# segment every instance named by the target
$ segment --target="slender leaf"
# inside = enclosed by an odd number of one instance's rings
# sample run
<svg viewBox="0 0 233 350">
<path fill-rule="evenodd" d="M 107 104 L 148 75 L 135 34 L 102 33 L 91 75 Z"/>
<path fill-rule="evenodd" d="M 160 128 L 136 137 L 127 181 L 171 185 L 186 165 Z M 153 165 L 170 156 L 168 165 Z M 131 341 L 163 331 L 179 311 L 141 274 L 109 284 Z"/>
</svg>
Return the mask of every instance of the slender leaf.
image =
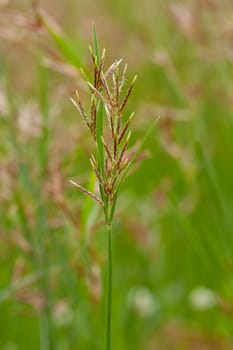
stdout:
<svg viewBox="0 0 233 350">
<path fill-rule="evenodd" d="M 58 31 L 55 27 L 46 16 L 40 14 L 40 18 L 43 24 L 47 30 L 60 52 L 67 61 L 71 64 L 77 68 L 81 68 L 79 67 L 82 66 L 82 61 L 81 56 L 74 43 L 72 43 L 60 29 Z"/>
</svg>

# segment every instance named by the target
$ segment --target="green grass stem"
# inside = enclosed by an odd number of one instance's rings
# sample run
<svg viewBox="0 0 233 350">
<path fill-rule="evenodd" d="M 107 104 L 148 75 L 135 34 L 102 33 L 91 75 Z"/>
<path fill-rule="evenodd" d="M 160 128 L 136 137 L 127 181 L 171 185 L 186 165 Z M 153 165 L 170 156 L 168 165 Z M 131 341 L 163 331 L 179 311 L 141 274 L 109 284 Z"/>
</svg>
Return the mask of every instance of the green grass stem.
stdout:
<svg viewBox="0 0 233 350">
<path fill-rule="evenodd" d="M 106 350 L 111 350 L 111 334 L 112 314 L 112 224 L 107 225 L 108 245 L 108 257 L 107 278 L 107 309 L 106 328 Z"/>
</svg>

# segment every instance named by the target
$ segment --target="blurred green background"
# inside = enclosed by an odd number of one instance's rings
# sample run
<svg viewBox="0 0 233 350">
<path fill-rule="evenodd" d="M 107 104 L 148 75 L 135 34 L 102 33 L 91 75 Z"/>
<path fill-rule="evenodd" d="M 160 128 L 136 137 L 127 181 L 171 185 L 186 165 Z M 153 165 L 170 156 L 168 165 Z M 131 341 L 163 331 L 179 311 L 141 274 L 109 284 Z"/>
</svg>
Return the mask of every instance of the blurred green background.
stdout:
<svg viewBox="0 0 233 350">
<path fill-rule="evenodd" d="M 136 115 L 132 127 L 134 140 L 141 140 L 156 117 L 161 116 L 155 128 L 144 146 L 145 159 L 126 181 L 119 200 L 118 213 L 114 226 L 113 331 L 113 350 L 218 350 L 233 349 L 233 141 L 233 4 L 231 0 L 160 1 L 156 0 L 133 1 L 81 0 L 14 1 L 0 0 L 0 267 L 0 350 L 103 350 L 105 331 L 105 287 L 106 237 L 102 214 L 91 200 L 68 183 L 69 178 L 78 178 L 81 183 L 89 187 L 94 184 L 89 161 L 93 146 L 79 115 L 69 101 L 78 86 L 85 100 L 88 91 L 79 72 L 78 67 L 92 68 L 87 46 L 92 43 L 92 25 L 95 21 L 101 48 L 107 49 L 107 64 L 121 57 L 128 65 L 128 82 L 137 72 L 138 78 L 134 92 L 127 107 L 128 112 L 135 111 Z"/>
</svg>

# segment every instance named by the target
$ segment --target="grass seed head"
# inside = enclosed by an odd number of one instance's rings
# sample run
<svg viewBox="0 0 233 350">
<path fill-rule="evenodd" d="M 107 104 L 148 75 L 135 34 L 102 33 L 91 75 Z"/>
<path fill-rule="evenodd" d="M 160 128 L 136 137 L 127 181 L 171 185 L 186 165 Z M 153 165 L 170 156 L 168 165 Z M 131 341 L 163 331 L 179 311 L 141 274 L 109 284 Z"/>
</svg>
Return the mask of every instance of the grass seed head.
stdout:
<svg viewBox="0 0 233 350">
<path fill-rule="evenodd" d="M 72 181 L 71 182 L 83 192 L 87 194 L 102 206 L 105 206 L 105 211 L 111 212 L 111 208 L 115 204 L 116 198 L 124 171 L 130 163 L 129 157 L 124 155 L 127 153 L 131 132 L 129 129 L 134 113 L 132 113 L 124 123 L 122 117 L 127 103 L 133 89 L 137 76 L 135 76 L 128 87 L 124 96 L 122 93 L 126 80 L 127 65 L 120 71 L 121 60 L 115 61 L 105 72 L 104 65 L 106 52 L 103 50 L 102 55 L 97 57 L 91 47 L 89 47 L 91 58 L 93 65 L 93 82 L 88 81 L 86 75 L 82 70 L 81 72 L 84 76 L 90 91 L 90 103 L 89 112 L 87 112 L 81 103 L 79 93 L 76 93 L 76 100 L 71 99 L 89 129 L 97 148 L 96 157 L 91 156 L 90 161 L 100 186 L 100 193 L 101 199 L 84 188 L 80 185 Z M 101 130 L 101 134 L 97 134 L 98 132 L 99 113 L 101 104 L 103 112 L 105 116 L 103 120 L 103 127 Z M 98 153 L 98 139 L 102 143 L 103 151 L 103 168 L 101 165 L 101 160 Z M 109 83 L 110 78 L 113 83 Z"/>
</svg>

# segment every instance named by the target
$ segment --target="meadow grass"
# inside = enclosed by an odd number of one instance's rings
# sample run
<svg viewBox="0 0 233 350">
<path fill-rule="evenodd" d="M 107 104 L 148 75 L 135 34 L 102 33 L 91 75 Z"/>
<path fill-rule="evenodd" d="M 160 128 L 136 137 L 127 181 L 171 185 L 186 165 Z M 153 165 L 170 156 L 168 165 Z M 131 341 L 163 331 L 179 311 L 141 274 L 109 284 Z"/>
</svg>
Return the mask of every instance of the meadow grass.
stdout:
<svg viewBox="0 0 233 350">
<path fill-rule="evenodd" d="M 17 349 L 102 350 L 106 333 L 107 268 L 108 253 L 115 262 L 112 283 L 112 350 L 171 349 L 208 349 L 232 349 L 232 219 L 233 199 L 232 184 L 232 135 L 233 131 L 232 94 L 231 19 L 232 3 L 226 0 L 194 3 L 146 0 L 143 4 L 121 0 L 116 3 L 103 0 L 91 5 L 85 3 L 65 5 L 59 0 L 52 12 L 49 4 L 33 13 L 22 2 L 11 7 L 0 4 L 1 9 L 0 78 L 0 155 L 1 159 L 0 180 L 0 327 L 0 349 Z M 106 170 L 103 158 L 113 151 L 111 133 L 104 133 L 99 115 L 95 142 L 89 128 L 84 126 L 69 102 L 69 98 L 77 86 L 84 107 L 88 104 L 88 93 L 99 103 L 99 114 L 109 98 L 107 90 L 101 85 L 98 94 L 91 78 L 91 64 L 86 46 L 91 40 L 91 26 L 94 18 L 97 25 L 101 46 L 107 47 L 106 66 L 110 66 L 115 57 L 123 57 L 129 64 L 129 78 L 122 92 L 126 93 L 134 74 L 138 74 L 136 88 L 125 106 L 123 123 L 134 110 L 138 116 L 131 120 L 133 131 L 129 145 L 142 141 L 146 159 L 131 177 L 127 171 L 114 216 L 112 242 L 106 243 L 106 224 L 112 223 L 111 210 L 117 192 L 106 188 L 113 180 L 111 166 Z M 77 178 L 87 191 L 94 194 L 96 201 L 73 188 L 67 180 Z M 161 115 L 160 120 L 147 139 L 143 140 L 154 121 L 154 115 Z M 83 77 L 78 73 L 81 66 L 92 86 L 82 84 Z M 93 50 L 94 66 L 99 67 L 101 56 L 97 59 L 97 43 Z M 95 172 L 100 172 L 100 192 L 96 187 Z M 95 154 L 92 172 L 87 154 Z M 106 220 L 98 214 L 104 209 Z M 63 29 L 53 23 L 55 17 Z M 109 243 L 113 245 L 113 250 L 107 248 Z"/>
<path fill-rule="evenodd" d="M 129 85 L 123 97 L 122 94 L 126 80 L 127 64 L 120 70 L 121 59 L 114 62 L 105 72 L 105 48 L 100 56 L 98 41 L 95 26 L 93 32 L 93 44 L 94 50 L 90 46 L 90 52 L 93 64 L 93 78 L 91 82 L 86 80 L 91 92 L 89 113 L 87 113 L 80 99 L 79 91 L 76 91 L 76 99 L 71 100 L 81 116 L 84 123 L 88 129 L 96 146 L 96 156 L 92 154 L 90 158 L 91 165 L 96 177 L 99 189 L 99 197 L 82 186 L 78 183 L 72 180 L 69 181 L 85 194 L 97 202 L 98 205 L 103 208 L 108 240 L 108 264 L 106 316 L 106 350 L 111 350 L 112 299 L 112 277 L 113 273 L 112 250 L 112 229 L 116 208 L 117 200 L 120 188 L 127 175 L 130 168 L 134 163 L 138 161 L 139 152 L 148 136 L 154 127 L 154 122 L 137 152 L 129 147 L 131 132 L 129 128 L 135 112 L 131 113 L 127 119 L 123 121 L 124 111 L 134 86 L 137 76 L 135 76 Z"/>
</svg>

